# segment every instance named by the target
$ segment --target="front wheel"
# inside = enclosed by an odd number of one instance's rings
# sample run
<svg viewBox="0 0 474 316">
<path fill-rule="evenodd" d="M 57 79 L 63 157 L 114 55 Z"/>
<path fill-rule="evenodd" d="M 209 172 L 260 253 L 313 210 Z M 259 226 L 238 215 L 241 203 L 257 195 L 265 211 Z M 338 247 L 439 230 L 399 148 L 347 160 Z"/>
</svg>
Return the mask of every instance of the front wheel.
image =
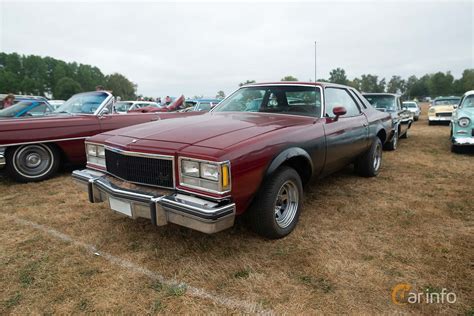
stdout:
<svg viewBox="0 0 474 316">
<path fill-rule="evenodd" d="M 281 167 L 264 183 L 250 210 L 250 223 L 254 231 L 260 235 L 270 239 L 277 239 L 285 236 L 292 232 L 297 223 L 302 205 L 303 193 L 301 178 L 295 170 L 289 167 Z"/>
<path fill-rule="evenodd" d="M 376 136 L 369 150 L 361 156 L 357 160 L 356 164 L 359 175 L 366 177 L 373 177 L 378 175 L 381 166 L 382 160 L 382 144 L 381 140 Z"/>
<path fill-rule="evenodd" d="M 7 151 L 6 160 L 6 168 L 9 175 L 17 181 L 22 182 L 34 182 L 47 179 L 57 172 L 59 165 L 59 155 L 56 149 L 51 146 L 43 144 L 32 144 L 30 145 L 25 145 L 10 149 Z"/>
</svg>

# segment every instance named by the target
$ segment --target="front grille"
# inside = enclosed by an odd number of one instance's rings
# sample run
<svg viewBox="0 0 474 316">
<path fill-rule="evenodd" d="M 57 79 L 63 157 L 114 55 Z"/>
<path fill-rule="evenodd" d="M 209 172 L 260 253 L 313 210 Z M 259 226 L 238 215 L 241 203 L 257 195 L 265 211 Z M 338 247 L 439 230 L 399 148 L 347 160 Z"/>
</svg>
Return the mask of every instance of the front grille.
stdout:
<svg viewBox="0 0 474 316">
<path fill-rule="evenodd" d="M 452 115 L 452 113 L 436 113 L 436 116 L 441 117 L 451 117 Z"/>
<path fill-rule="evenodd" d="M 108 173 L 124 180 L 136 183 L 170 188 L 174 188 L 173 173 L 173 161 L 168 159 L 158 158 L 142 157 L 122 154 L 111 150 L 106 149 L 105 152 L 106 167 Z"/>
</svg>

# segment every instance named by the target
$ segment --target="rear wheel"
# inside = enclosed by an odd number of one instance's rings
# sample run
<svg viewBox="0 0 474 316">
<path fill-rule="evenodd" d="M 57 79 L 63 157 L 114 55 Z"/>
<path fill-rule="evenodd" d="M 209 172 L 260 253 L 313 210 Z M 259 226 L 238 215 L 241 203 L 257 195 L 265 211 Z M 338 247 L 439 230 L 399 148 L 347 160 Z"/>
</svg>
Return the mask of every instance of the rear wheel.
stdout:
<svg viewBox="0 0 474 316">
<path fill-rule="evenodd" d="M 57 172 L 59 165 L 59 155 L 56 149 L 51 146 L 43 144 L 33 144 L 29 145 L 25 145 L 9 149 L 6 156 L 6 168 L 9 175 L 16 180 L 20 182 L 34 182 L 47 179 Z"/>
<path fill-rule="evenodd" d="M 398 133 L 398 129 L 396 129 L 393 136 L 391 141 L 385 144 L 383 148 L 387 150 L 396 150 L 398 143 L 398 138 L 399 134 Z"/>
<path fill-rule="evenodd" d="M 369 150 L 361 156 L 358 159 L 356 163 L 357 168 L 357 172 L 362 176 L 369 177 L 373 177 L 378 175 L 381 166 L 382 160 L 382 143 L 380 139 L 376 137 L 373 142 Z"/>
<path fill-rule="evenodd" d="M 285 166 L 277 170 L 263 185 L 250 210 L 250 222 L 251 226 L 256 233 L 267 238 L 274 239 L 281 238 L 292 232 L 297 223 L 302 205 L 303 191 L 301 179 L 297 172 L 293 169 Z"/>
</svg>

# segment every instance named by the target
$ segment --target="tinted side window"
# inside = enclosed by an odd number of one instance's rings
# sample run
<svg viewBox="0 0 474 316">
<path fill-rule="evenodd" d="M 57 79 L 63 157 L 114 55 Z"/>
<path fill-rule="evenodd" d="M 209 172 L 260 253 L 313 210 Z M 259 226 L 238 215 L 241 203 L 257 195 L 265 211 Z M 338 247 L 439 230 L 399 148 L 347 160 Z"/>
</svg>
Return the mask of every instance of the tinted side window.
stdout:
<svg viewBox="0 0 474 316">
<path fill-rule="evenodd" d="M 333 108 L 336 107 L 341 106 L 345 107 L 347 112 L 344 116 L 356 116 L 360 114 L 360 111 L 356 103 L 349 94 L 349 93 L 346 89 L 338 88 L 326 88 L 325 91 L 326 112 L 325 115 L 330 117 L 334 116 L 333 112 Z"/>
</svg>

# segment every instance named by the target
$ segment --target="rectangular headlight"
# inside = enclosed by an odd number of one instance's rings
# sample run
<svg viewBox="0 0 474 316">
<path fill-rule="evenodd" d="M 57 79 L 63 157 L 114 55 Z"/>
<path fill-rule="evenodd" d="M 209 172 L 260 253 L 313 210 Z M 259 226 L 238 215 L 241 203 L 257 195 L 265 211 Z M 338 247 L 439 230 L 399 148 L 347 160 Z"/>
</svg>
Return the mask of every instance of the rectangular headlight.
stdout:
<svg viewBox="0 0 474 316">
<path fill-rule="evenodd" d="M 200 168 L 201 172 L 200 173 L 202 178 L 214 181 L 219 181 L 219 169 L 218 165 L 214 164 L 202 163 L 200 164 Z"/>
<path fill-rule="evenodd" d="M 92 156 L 97 157 L 97 145 L 93 144 L 86 144 L 86 151 L 88 156 Z"/>
<path fill-rule="evenodd" d="M 181 162 L 181 172 L 182 174 L 194 177 L 199 177 L 200 175 L 200 169 L 199 162 L 190 160 L 184 160 L 184 158 Z"/>
<path fill-rule="evenodd" d="M 103 145 L 88 143 L 86 143 L 86 149 L 87 163 L 89 164 L 93 164 L 98 166 L 105 167 L 105 149 Z"/>
<path fill-rule="evenodd" d="M 216 162 L 196 160 L 179 157 L 180 165 L 180 185 L 216 193 L 221 193 L 230 191 L 231 182 L 230 179 L 230 162 Z"/>
</svg>

